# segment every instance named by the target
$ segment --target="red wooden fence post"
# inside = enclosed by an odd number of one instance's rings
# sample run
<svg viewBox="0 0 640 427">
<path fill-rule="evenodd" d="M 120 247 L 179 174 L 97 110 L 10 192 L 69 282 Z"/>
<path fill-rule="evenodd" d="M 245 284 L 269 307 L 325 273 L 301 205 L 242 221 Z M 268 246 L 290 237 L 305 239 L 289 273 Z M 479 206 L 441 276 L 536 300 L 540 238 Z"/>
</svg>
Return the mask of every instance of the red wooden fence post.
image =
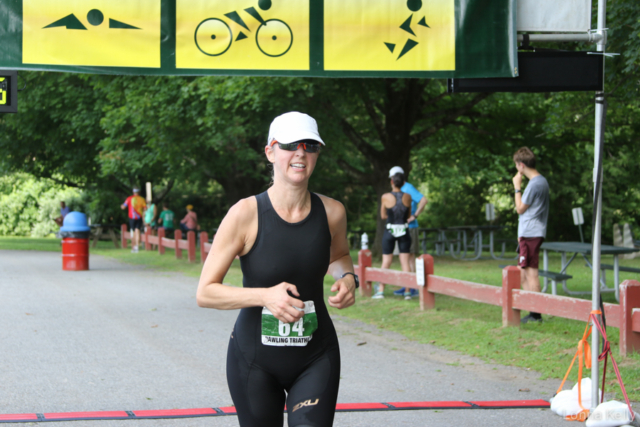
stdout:
<svg viewBox="0 0 640 427">
<path fill-rule="evenodd" d="M 151 234 L 151 228 L 149 227 L 148 226 L 144 233 L 145 245 L 145 251 L 150 251 L 151 249 L 151 245 L 149 241 L 149 237 Z"/>
<path fill-rule="evenodd" d="M 121 227 L 121 247 L 124 249 L 128 248 L 127 247 L 127 226 L 126 224 L 122 224 Z"/>
<path fill-rule="evenodd" d="M 180 230 L 175 230 L 174 234 L 175 246 L 175 255 L 177 259 L 181 259 L 182 257 L 182 250 L 179 245 L 180 241 L 182 238 L 182 231 Z"/>
<path fill-rule="evenodd" d="M 200 250 L 201 262 L 204 263 L 206 259 L 208 252 L 205 251 L 205 244 L 208 243 L 208 233 L 206 232 L 201 232 L 200 235 Z"/>
<path fill-rule="evenodd" d="M 513 289 L 520 289 L 521 285 L 521 273 L 517 266 L 506 266 L 502 272 L 503 276 L 502 287 L 502 319 L 503 327 L 512 326 L 520 326 L 520 310 L 513 309 Z"/>
<path fill-rule="evenodd" d="M 188 231 L 187 233 L 188 251 L 188 260 L 191 264 L 192 263 L 196 262 L 196 236 L 194 231 Z"/>
<path fill-rule="evenodd" d="M 435 294 L 429 291 L 428 284 L 429 286 L 429 276 L 434 274 L 434 260 L 432 256 L 428 254 L 422 254 L 418 259 L 423 261 L 424 265 L 424 286 L 419 288 L 419 294 L 420 310 L 433 309 L 435 306 Z"/>
<path fill-rule="evenodd" d="M 634 332 L 632 323 L 633 311 L 634 308 L 640 309 L 640 282 L 633 280 L 625 280 L 620 286 L 620 354 L 624 356 L 631 354 L 633 352 L 640 352 L 640 332 Z"/>
<path fill-rule="evenodd" d="M 158 231 L 158 251 L 159 255 L 164 255 L 165 253 L 165 248 L 163 244 L 162 240 L 165 236 L 165 229 L 163 228 L 159 228 Z"/>
<path fill-rule="evenodd" d="M 360 287 L 360 296 L 370 297 L 372 294 L 372 283 L 366 280 L 366 268 L 372 266 L 372 254 L 370 250 L 363 249 L 358 252 L 358 271 L 355 272 L 359 275 Z"/>
<path fill-rule="evenodd" d="M 151 229 L 151 233 L 150 231 L 151 236 L 157 236 L 157 230 L 155 230 Z M 155 250 L 157 249 L 157 245 L 153 244 L 151 246 L 151 250 Z"/>
</svg>

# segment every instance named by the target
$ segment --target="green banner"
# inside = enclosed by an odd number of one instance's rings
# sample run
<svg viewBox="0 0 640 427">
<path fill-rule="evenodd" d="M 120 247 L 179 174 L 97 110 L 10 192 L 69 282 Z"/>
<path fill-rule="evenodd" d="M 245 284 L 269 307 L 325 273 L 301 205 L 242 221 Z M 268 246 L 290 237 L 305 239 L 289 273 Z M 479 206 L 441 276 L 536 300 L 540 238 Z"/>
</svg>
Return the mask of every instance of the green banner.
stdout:
<svg viewBox="0 0 640 427">
<path fill-rule="evenodd" d="M 417 77 L 430 78 L 513 77 L 517 75 L 517 51 L 515 25 L 515 0 L 181 0 L 3 0 L 0 4 L 0 69 L 43 70 L 94 73 L 145 75 L 244 75 L 346 77 Z"/>
</svg>

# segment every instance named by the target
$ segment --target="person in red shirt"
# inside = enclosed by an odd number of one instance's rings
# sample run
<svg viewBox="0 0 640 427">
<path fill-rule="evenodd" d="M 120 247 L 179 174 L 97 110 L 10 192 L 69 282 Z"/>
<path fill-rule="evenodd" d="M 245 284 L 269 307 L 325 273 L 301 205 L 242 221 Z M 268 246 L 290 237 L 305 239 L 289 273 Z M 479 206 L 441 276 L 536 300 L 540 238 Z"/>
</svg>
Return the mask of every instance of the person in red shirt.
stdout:
<svg viewBox="0 0 640 427">
<path fill-rule="evenodd" d="M 139 248 L 140 236 L 140 231 L 142 227 L 142 216 L 146 206 L 146 202 L 139 194 L 140 190 L 137 188 L 133 188 L 133 195 L 128 197 L 125 202 L 121 205 L 121 209 L 125 209 L 128 208 L 129 228 L 132 235 L 132 252 L 137 253 Z"/>
<path fill-rule="evenodd" d="M 186 207 L 187 213 L 184 218 L 180 222 L 180 227 L 183 232 L 193 231 L 197 231 L 198 225 L 197 214 L 193 210 L 193 205 L 187 205 Z"/>
</svg>

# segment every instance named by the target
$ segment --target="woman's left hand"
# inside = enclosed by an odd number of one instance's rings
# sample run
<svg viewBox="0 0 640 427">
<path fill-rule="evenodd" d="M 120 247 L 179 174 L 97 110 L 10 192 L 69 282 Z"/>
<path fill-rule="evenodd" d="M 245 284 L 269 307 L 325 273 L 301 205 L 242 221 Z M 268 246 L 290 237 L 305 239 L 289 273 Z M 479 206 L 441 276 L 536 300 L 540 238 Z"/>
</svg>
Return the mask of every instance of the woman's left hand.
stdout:
<svg viewBox="0 0 640 427">
<path fill-rule="evenodd" d="M 331 292 L 337 292 L 337 294 L 329 297 L 328 300 L 330 306 L 335 308 L 342 309 L 351 306 L 355 303 L 355 281 L 352 276 L 347 276 L 338 280 L 337 280 L 331 288 Z"/>
</svg>

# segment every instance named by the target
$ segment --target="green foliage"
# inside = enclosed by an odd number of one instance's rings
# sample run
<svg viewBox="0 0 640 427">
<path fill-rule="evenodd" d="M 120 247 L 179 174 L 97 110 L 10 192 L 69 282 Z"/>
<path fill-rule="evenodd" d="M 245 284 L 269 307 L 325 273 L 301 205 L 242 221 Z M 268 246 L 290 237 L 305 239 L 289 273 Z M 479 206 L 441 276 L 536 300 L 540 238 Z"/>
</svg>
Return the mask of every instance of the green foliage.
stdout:
<svg viewBox="0 0 640 427">
<path fill-rule="evenodd" d="M 518 222 L 513 206 L 513 189 L 510 178 L 516 173 L 510 158 L 519 146 L 529 146 L 538 156 L 538 169 L 550 182 L 551 210 L 549 220 L 548 238 L 555 240 L 579 240 L 578 228 L 573 225 L 571 211 L 573 207 L 582 207 L 585 215 L 585 237 L 590 239 L 593 201 L 594 136 L 595 115 L 593 94 L 581 92 L 561 92 L 541 94 L 496 94 L 484 101 L 473 111 L 440 133 L 428 144 L 412 152 L 412 161 L 415 166 L 411 179 L 425 184 L 429 191 L 430 202 L 420 224 L 426 226 L 440 226 L 484 223 L 483 203 L 495 202 L 499 223 L 510 227 L 512 235 Z M 603 240 L 612 242 L 612 224 L 628 222 L 638 231 L 640 224 L 640 195 L 636 170 L 640 157 L 637 136 L 640 132 L 638 117 L 640 110 L 640 4 L 632 0 L 616 0 L 608 2 L 608 51 L 622 53 L 619 57 L 605 59 L 607 112 L 605 127 L 603 202 Z M 544 47 L 583 50 L 592 48 L 583 44 L 543 46 Z"/>
<path fill-rule="evenodd" d="M 294 110 L 309 113 L 318 120 L 320 131 L 327 143 L 310 184 L 311 190 L 336 198 L 346 205 L 350 229 L 383 230 L 378 207 L 381 194 L 390 190 L 386 172 L 393 166 L 403 166 L 412 183 L 428 190 L 430 203 L 420 221 L 422 226 L 442 226 L 484 223 L 483 204 L 490 201 L 497 204 L 500 223 L 514 228 L 517 222 L 512 200 L 512 153 L 522 145 L 530 146 L 539 157 L 539 170 L 550 181 L 552 206 L 548 238 L 577 240 L 578 232 L 571 222 L 570 208 L 583 207 L 589 237 L 592 188 L 594 105 L 591 93 L 503 94 L 447 94 L 444 81 L 417 79 L 325 79 L 248 77 L 108 76 L 31 72 L 20 74 L 28 89 L 20 93 L 20 114 L 0 116 L 0 172 L 25 172 L 84 190 L 90 210 L 104 222 L 124 221 L 127 217 L 116 208 L 134 187 L 153 182 L 155 204 L 168 200 L 178 215 L 186 202 L 193 204 L 208 229 L 215 228 L 232 203 L 268 188 L 271 173 L 263 152 L 270 121 L 277 115 Z M 604 238 L 611 241 L 611 222 L 628 222 L 639 228 L 640 199 L 633 170 L 640 159 L 636 145 L 640 107 L 640 4 L 634 0 L 609 0 L 607 49 L 622 56 L 606 60 L 607 114 L 604 183 Z M 586 45 L 566 44 L 545 47 L 585 50 Z M 381 233 L 377 233 L 374 249 L 378 247 Z"/>
<path fill-rule="evenodd" d="M 85 204 L 82 199 L 82 195 L 77 189 L 67 188 L 50 180 L 38 180 L 31 176 L 23 173 L 0 177 L 0 235 L 7 236 L 24 236 L 43 237 L 57 231 L 58 227 L 53 220 L 60 216 L 60 202 L 64 200 L 70 209 L 84 211 Z"/>
</svg>

